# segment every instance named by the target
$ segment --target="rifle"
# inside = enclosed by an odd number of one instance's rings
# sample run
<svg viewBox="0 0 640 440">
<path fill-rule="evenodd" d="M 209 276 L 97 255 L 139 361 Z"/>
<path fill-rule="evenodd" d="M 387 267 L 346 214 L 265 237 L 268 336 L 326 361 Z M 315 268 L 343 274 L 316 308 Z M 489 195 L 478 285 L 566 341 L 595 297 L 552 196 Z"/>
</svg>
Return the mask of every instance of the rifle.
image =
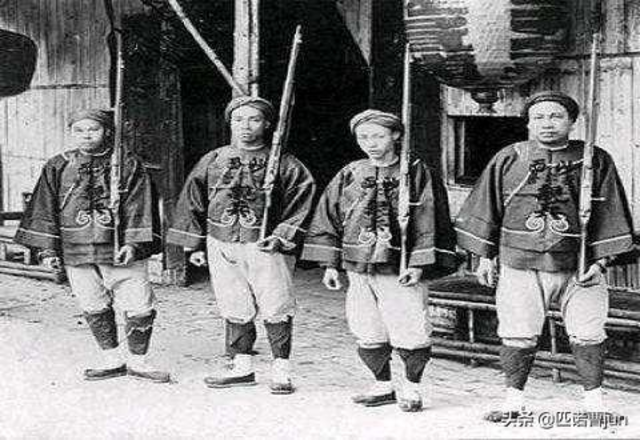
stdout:
<svg viewBox="0 0 640 440">
<path fill-rule="evenodd" d="M 121 247 L 121 217 L 120 212 L 122 187 L 122 162 L 123 150 L 122 146 L 123 136 L 123 123 L 122 119 L 123 109 L 123 90 L 124 72 L 123 47 L 122 36 L 120 30 L 115 30 L 116 46 L 116 55 L 117 59 L 116 68 L 116 82 L 114 103 L 113 107 L 114 113 L 114 143 L 111 161 L 110 186 L 110 195 L 111 209 L 114 221 L 114 260 Z"/>
<path fill-rule="evenodd" d="M 238 96 L 247 96 L 248 94 L 235 80 L 232 75 L 216 54 L 214 50 L 211 48 L 200 34 L 186 14 L 177 0 L 168 0 L 170 5 L 187 30 L 193 37 L 196 42 L 205 53 L 210 60 L 218 70 L 225 80 L 231 87 Z"/>
<path fill-rule="evenodd" d="M 408 42 L 405 47 L 404 61 L 403 82 L 402 120 L 403 120 L 405 131 L 402 141 L 400 156 L 400 175 L 398 205 L 398 221 L 400 229 L 401 239 L 401 244 L 400 265 L 399 269 L 401 275 L 408 267 L 408 255 L 407 243 L 408 227 L 410 219 L 410 184 L 411 186 L 409 166 L 411 149 L 411 137 L 410 135 L 411 127 L 411 55 L 410 45 Z"/>
<path fill-rule="evenodd" d="M 122 188 L 122 151 L 123 129 L 122 125 L 124 70 L 122 26 L 119 19 L 116 15 L 112 0 L 105 0 L 104 5 L 110 25 L 110 30 L 107 41 L 111 57 L 116 59 L 115 71 L 112 63 L 110 78 L 111 104 L 114 115 L 114 130 L 113 149 L 111 159 L 110 184 L 110 206 L 114 223 L 114 263 L 117 263 L 116 258 L 121 246 L 121 218 L 120 211 Z M 115 75 L 115 87 L 112 85 Z"/>
<path fill-rule="evenodd" d="M 599 27 L 597 24 L 597 13 L 594 9 L 593 19 L 594 25 L 594 31 L 592 35 L 592 43 L 590 59 L 590 69 L 591 69 L 587 102 L 587 110 L 585 115 L 586 123 L 586 136 L 583 155 L 581 182 L 579 201 L 580 241 L 580 246 L 578 262 L 578 274 L 582 276 L 587 272 L 587 256 L 588 224 L 592 213 L 593 182 L 594 178 L 593 165 L 594 144 L 597 136 L 598 103 L 599 69 L 600 35 Z"/>
<path fill-rule="evenodd" d="M 274 131 L 271 149 L 266 169 L 263 187 L 265 194 L 265 203 L 263 216 L 260 231 L 260 240 L 266 238 L 269 211 L 272 204 L 272 194 L 276 179 L 278 174 L 283 143 L 285 144 L 288 133 L 290 118 L 293 106 L 292 102 L 295 79 L 295 74 L 297 59 L 302 41 L 301 34 L 301 27 L 299 24 L 296 28 L 291 49 L 285 82 L 283 88 L 279 110 L 278 123 Z"/>
</svg>

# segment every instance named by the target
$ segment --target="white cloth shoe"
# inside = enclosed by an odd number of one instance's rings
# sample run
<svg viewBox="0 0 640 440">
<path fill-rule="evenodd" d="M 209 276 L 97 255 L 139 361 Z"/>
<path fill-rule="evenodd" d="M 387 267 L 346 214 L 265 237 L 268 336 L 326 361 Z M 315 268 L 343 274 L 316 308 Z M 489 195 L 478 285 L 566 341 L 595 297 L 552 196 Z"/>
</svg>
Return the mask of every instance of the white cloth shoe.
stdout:
<svg viewBox="0 0 640 440">
<path fill-rule="evenodd" d="M 591 390 L 585 390 L 583 396 L 582 406 L 585 412 L 607 412 L 603 399 L 602 388 L 596 388 Z"/>
<path fill-rule="evenodd" d="M 354 403 L 370 407 L 380 406 L 388 404 L 392 404 L 397 402 L 396 395 L 391 381 L 375 381 L 367 390 L 351 397 L 351 398 Z"/>
<path fill-rule="evenodd" d="M 207 386 L 211 388 L 224 388 L 242 386 L 251 386 L 256 384 L 252 360 L 252 355 L 244 354 L 235 354 L 232 365 L 230 369 L 218 375 L 205 377 L 204 381 Z"/>
<path fill-rule="evenodd" d="M 112 349 L 101 350 L 100 354 L 95 366 L 84 370 L 84 379 L 90 381 L 102 380 L 127 375 L 127 370 L 120 348 L 117 347 Z"/>
<path fill-rule="evenodd" d="M 506 391 L 506 395 L 504 401 L 502 405 L 502 411 L 506 413 L 513 412 L 521 412 L 525 410 L 525 404 L 524 391 L 509 387 Z"/>
<path fill-rule="evenodd" d="M 115 368 L 120 367 L 125 364 L 125 360 L 120 347 L 115 347 L 117 348 L 102 350 L 101 354 L 102 356 L 102 361 L 101 367 L 106 369 L 111 368 Z"/>
<path fill-rule="evenodd" d="M 272 364 L 270 385 L 270 390 L 272 394 L 290 394 L 294 392 L 294 388 L 291 379 L 291 368 L 290 361 L 287 359 L 275 358 Z"/>
<path fill-rule="evenodd" d="M 407 412 L 417 412 L 423 409 L 422 397 L 420 393 L 420 383 L 411 382 L 405 379 L 403 381 L 401 393 L 398 400 L 398 405 L 401 410 Z"/>
<path fill-rule="evenodd" d="M 146 355 L 138 355 L 130 354 L 127 364 L 127 374 L 135 378 L 147 380 L 158 383 L 166 383 L 170 381 L 170 373 L 158 369 L 149 363 Z"/>
</svg>

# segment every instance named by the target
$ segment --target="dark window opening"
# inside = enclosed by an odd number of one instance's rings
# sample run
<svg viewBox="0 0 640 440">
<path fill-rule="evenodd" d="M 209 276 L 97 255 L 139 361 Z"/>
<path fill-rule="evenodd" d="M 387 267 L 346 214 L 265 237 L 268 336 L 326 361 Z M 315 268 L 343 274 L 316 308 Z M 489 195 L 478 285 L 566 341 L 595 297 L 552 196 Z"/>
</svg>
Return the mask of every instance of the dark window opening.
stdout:
<svg viewBox="0 0 640 440">
<path fill-rule="evenodd" d="M 454 122 L 455 148 L 455 183 L 471 185 L 475 183 L 488 163 L 495 154 L 507 145 L 527 139 L 528 135 L 526 123 L 523 119 L 515 117 L 455 117 Z"/>
</svg>

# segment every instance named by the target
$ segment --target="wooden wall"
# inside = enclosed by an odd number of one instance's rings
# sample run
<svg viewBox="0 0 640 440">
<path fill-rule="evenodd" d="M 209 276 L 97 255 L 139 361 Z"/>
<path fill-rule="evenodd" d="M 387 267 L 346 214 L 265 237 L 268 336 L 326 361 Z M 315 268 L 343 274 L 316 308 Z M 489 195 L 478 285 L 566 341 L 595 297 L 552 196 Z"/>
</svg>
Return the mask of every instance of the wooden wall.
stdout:
<svg viewBox="0 0 640 440">
<path fill-rule="evenodd" d="M 0 3 L 0 28 L 21 33 L 33 39 L 38 47 L 38 61 L 31 88 L 23 94 L 0 101 L 0 160 L 2 164 L 0 210 L 22 210 L 22 192 L 31 191 L 46 159 L 65 149 L 66 141 L 65 127 L 68 115 L 76 109 L 90 106 L 109 107 L 108 79 L 109 69 L 109 60 L 106 42 L 108 23 L 102 0 L 5 0 Z M 116 6 L 121 5 L 124 13 L 130 13 L 141 7 L 140 1 L 115 0 Z"/>
<path fill-rule="evenodd" d="M 346 26 L 349 30 L 355 42 L 359 46 L 366 61 L 370 64 L 371 60 L 372 32 L 372 28 L 371 23 L 373 11 L 373 0 L 336 0 L 338 9 L 343 17 Z"/>
<path fill-rule="evenodd" d="M 600 105 L 597 144 L 609 152 L 613 156 L 631 204 L 636 230 L 640 233 L 640 2 L 636 0 L 608 0 L 604 3 L 604 18 L 602 48 L 602 58 L 600 64 Z M 561 58 L 557 69 L 552 70 L 528 86 L 518 89 L 501 91 L 499 100 L 494 107 L 496 116 L 518 116 L 525 97 L 537 91 L 545 89 L 561 90 L 573 96 L 583 105 L 587 95 L 589 72 L 590 31 L 588 27 L 588 1 L 573 0 L 572 27 L 570 35 L 570 50 Z M 451 168 L 453 150 L 452 116 L 472 116 L 480 114 L 477 103 L 472 100 L 470 94 L 458 89 L 441 86 L 442 114 L 442 131 L 443 169 Z M 472 188 L 454 183 L 452 176 L 446 176 L 453 215 L 457 212 Z M 625 269 L 623 273 L 611 275 L 619 278 L 613 284 L 640 288 L 640 269 L 636 266 Z M 584 118 L 579 117 L 572 137 L 584 139 Z"/>
</svg>

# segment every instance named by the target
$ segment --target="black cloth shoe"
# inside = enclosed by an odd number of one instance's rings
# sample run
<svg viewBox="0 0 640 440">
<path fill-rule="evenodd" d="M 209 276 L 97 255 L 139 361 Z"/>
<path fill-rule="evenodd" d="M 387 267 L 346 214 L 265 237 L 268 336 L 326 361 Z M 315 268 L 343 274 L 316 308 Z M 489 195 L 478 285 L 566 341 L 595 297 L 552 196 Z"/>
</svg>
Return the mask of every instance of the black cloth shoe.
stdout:
<svg viewBox="0 0 640 440">
<path fill-rule="evenodd" d="M 84 369 L 84 380 L 91 381 L 95 381 L 102 380 L 119 377 L 127 375 L 127 368 L 125 364 L 114 368 L 108 368 L 102 369 L 94 368 Z"/>
<path fill-rule="evenodd" d="M 167 383 L 171 380 L 169 372 L 160 371 L 156 370 L 146 371 L 138 371 L 127 367 L 126 372 L 127 375 L 137 379 L 145 380 L 150 381 L 156 383 Z"/>
<path fill-rule="evenodd" d="M 352 397 L 352 401 L 357 404 L 360 404 L 366 407 L 374 407 L 381 406 L 389 404 L 395 404 L 397 401 L 395 391 L 391 391 L 391 392 L 383 394 L 378 395 L 372 394 L 357 394 Z"/>
<path fill-rule="evenodd" d="M 255 373 L 251 373 L 246 375 L 240 376 L 209 376 L 204 379 L 205 384 L 210 388 L 227 388 L 231 387 L 252 386 L 257 384 L 255 380 Z"/>
</svg>

